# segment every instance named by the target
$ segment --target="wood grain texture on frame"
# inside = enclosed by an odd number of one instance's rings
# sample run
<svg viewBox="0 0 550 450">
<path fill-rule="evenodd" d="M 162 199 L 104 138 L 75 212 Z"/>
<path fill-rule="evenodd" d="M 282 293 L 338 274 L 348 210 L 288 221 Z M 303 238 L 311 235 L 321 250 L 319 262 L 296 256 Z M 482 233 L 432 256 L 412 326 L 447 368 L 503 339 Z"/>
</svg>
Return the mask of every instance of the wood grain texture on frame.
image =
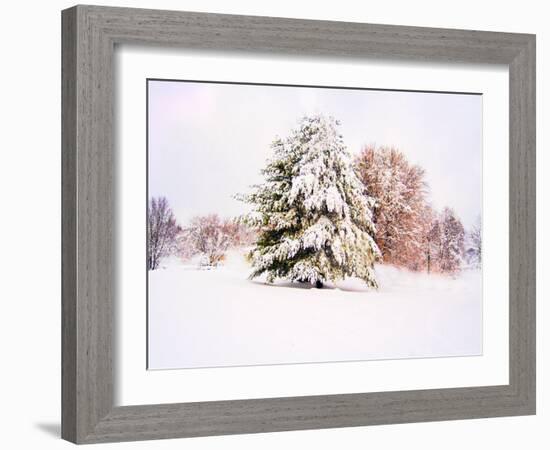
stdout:
<svg viewBox="0 0 550 450">
<path fill-rule="evenodd" d="M 76 6 L 62 12 L 62 335 L 62 437 L 75 443 L 89 443 L 306 429 L 535 414 L 535 39 L 534 35 L 352 23 L 89 6 Z M 442 62 L 505 64 L 509 67 L 510 95 L 510 334 L 510 380 L 509 385 L 480 387 L 207 402 L 114 407 L 113 395 L 113 346 L 115 265 L 113 246 L 115 195 L 114 165 L 113 58 L 115 44 L 143 44 L 203 50 L 217 50 L 334 58 L 376 58 Z"/>
</svg>

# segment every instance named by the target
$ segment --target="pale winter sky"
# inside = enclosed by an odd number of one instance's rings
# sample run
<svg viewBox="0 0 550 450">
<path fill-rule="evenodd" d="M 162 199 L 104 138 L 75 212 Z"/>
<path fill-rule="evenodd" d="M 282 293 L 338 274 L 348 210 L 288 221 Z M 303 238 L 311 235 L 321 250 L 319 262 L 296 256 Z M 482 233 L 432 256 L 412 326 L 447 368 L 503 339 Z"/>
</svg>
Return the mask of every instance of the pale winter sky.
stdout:
<svg viewBox="0 0 550 450">
<path fill-rule="evenodd" d="M 276 136 L 286 137 L 302 116 L 317 113 L 330 115 L 340 121 L 344 141 L 352 155 L 359 152 L 365 144 L 392 145 L 400 149 L 411 162 L 424 168 L 430 189 L 428 196 L 433 206 L 438 210 L 448 205 L 457 212 L 466 227 L 470 227 L 481 213 L 482 99 L 481 95 L 468 95 L 410 92 L 357 90 L 165 81 L 149 81 L 149 196 L 166 196 L 181 225 L 185 225 L 193 216 L 216 213 L 223 217 L 237 216 L 249 208 L 232 197 L 236 194 L 250 192 L 250 185 L 263 181 L 260 172 L 271 155 L 270 144 Z"/>
</svg>

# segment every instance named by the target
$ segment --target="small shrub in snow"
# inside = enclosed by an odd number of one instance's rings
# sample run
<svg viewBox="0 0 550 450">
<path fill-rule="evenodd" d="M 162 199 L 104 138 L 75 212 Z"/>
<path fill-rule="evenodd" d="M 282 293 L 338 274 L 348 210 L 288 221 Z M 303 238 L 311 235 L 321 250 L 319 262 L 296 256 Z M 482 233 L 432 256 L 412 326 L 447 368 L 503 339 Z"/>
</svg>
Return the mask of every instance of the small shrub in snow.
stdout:
<svg viewBox="0 0 550 450">
<path fill-rule="evenodd" d="M 192 219 L 188 227 L 183 230 L 180 240 L 180 254 L 182 258 L 188 259 L 195 255 L 200 255 L 199 264 L 200 267 L 215 267 L 222 263 L 228 248 L 233 246 L 248 245 L 249 240 L 253 239 L 253 233 L 246 229 L 248 228 L 232 220 L 222 220 L 216 213 L 204 216 L 199 216 Z"/>
</svg>

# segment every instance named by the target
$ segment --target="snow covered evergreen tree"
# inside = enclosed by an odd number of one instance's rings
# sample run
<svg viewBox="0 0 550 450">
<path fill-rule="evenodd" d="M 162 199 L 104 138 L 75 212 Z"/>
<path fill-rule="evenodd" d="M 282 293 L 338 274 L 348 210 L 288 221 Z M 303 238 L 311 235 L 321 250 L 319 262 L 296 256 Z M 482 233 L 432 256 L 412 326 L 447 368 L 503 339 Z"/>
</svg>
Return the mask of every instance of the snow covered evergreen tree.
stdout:
<svg viewBox="0 0 550 450">
<path fill-rule="evenodd" d="M 269 282 L 281 278 L 310 283 L 320 288 L 327 280 L 334 281 L 350 276 L 360 277 L 371 287 L 377 286 L 373 269 L 373 264 L 380 254 L 374 239 L 375 228 L 372 219 L 373 200 L 365 194 L 365 187 L 355 174 L 350 157 L 337 128 L 338 122 L 332 118 L 320 115 L 304 117 L 288 138 L 275 140 L 272 144 L 273 157 L 262 172 L 265 177 L 264 184 L 255 186 L 252 193 L 240 198 L 254 206 L 253 210 L 244 220 L 259 231 L 258 242 L 249 255 L 254 269 L 251 279 L 265 273 Z"/>
</svg>

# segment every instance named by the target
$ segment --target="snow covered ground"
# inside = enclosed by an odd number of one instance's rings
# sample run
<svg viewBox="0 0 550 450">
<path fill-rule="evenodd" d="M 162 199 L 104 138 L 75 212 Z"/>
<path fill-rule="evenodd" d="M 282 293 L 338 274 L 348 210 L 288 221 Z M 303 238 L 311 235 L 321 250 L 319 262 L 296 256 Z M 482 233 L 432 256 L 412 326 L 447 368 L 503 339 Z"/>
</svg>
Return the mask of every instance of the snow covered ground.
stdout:
<svg viewBox="0 0 550 450">
<path fill-rule="evenodd" d="M 184 264 L 176 260 L 169 261 L 158 270 L 149 273 L 149 369 L 158 369 L 317 362 L 477 355 L 482 354 L 482 305 L 481 270 L 465 270 L 456 280 L 447 276 L 412 272 L 382 265 L 376 267 L 379 290 L 368 290 L 360 280 L 351 279 L 319 289 L 298 283 L 280 282 L 270 285 L 261 280 L 248 280 L 249 268 L 241 250 L 232 250 L 223 267 L 202 271 L 193 263 Z"/>
</svg>

